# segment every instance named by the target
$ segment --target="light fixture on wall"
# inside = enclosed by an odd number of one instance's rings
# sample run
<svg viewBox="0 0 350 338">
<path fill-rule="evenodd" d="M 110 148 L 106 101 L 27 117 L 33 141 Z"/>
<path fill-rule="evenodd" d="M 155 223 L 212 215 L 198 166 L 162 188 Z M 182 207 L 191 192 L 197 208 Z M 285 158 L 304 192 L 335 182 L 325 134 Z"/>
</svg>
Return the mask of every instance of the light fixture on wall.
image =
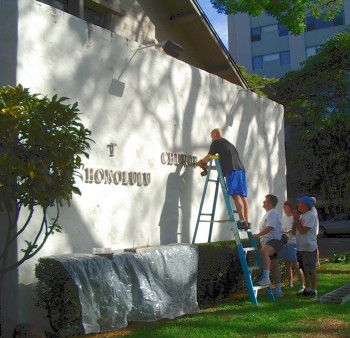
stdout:
<svg viewBox="0 0 350 338">
<path fill-rule="evenodd" d="M 176 58 L 177 58 L 183 53 L 184 49 L 181 45 L 178 44 L 171 40 L 165 40 L 158 43 L 156 43 L 148 45 L 138 48 L 138 50 L 147 48 L 152 47 L 162 47 L 165 53 Z"/>
<path fill-rule="evenodd" d="M 183 47 L 173 41 L 169 40 L 164 40 L 159 43 L 155 43 L 137 48 L 119 75 L 118 79 L 112 79 L 112 81 L 109 89 L 109 93 L 118 97 L 122 97 L 124 92 L 125 87 L 125 83 L 120 80 L 127 68 L 138 51 L 148 48 L 153 47 L 162 47 L 165 53 L 176 58 L 177 58 L 183 53 L 184 49 Z"/>
</svg>

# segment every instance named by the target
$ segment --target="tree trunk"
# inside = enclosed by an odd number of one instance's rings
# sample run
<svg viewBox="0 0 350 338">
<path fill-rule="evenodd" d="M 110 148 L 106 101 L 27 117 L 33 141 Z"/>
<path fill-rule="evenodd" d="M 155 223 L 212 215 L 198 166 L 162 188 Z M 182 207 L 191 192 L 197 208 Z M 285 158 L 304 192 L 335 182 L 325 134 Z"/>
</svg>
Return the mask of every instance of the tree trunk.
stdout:
<svg viewBox="0 0 350 338">
<path fill-rule="evenodd" d="M 6 322 L 8 317 L 17 317 L 17 312 L 15 315 L 17 300 L 14 304 L 10 304 L 8 309 L 3 309 L 3 301 L 5 302 L 6 295 L 17 298 L 17 293 L 13 294 L 13 290 L 9 290 L 9 287 L 15 282 L 18 284 L 18 278 L 16 274 L 13 275 L 16 281 L 10 280 L 13 276 L 9 276 L 6 271 L 7 266 L 17 260 L 17 240 L 10 242 L 11 237 L 16 235 L 17 227 L 17 219 L 18 213 L 16 201 L 3 199 L 0 203 L 0 225 L 1 223 L 0 232 L 0 338 L 5 334 L 4 327 L 4 319 L 6 316 Z M 9 314 L 6 314 L 7 310 L 9 310 Z M 7 281 L 7 276 L 10 281 Z"/>
</svg>

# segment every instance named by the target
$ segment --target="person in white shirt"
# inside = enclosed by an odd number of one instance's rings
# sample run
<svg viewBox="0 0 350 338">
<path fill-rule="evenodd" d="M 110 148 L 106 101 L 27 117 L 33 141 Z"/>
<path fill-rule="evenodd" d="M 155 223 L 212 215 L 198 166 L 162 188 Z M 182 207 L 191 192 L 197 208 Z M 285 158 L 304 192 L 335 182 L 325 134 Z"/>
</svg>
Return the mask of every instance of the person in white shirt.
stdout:
<svg viewBox="0 0 350 338">
<path fill-rule="evenodd" d="M 317 291 L 317 273 L 316 269 L 317 255 L 317 221 L 315 216 L 311 209 L 313 205 L 313 200 L 308 196 L 304 196 L 297 199 L 298 203 L 298 209 L 301 213 L 301 217 L 295 216 L 293 223 L 292 233 L 296 235 L 297 253 L 298 262 L 300 267 L 303 271 L 305 279 L 305 289 L 303 293 L 304 296 L 311 296 L 311 300 L 318 300 Z"/>
<path fill-rule="evenodd" d="M 253 239 L 256 240 L 260 238 L 261 248 L 260 253 L 262 262 L 263 274 L 262 278 L 257 283 L 262 286 L 267 286 L 271 284 L 270 275 L 271 257 L 273 261 L 272 266 L 277 262 L 276 257 L 277 252 L 280 251 L 283 246 L 287 241 L 287 237 L 282 235 L 282 230 L 279 213 L 274 209 L 278 202 L 278 198 L 274 195 L 268 194 L 263 202 L 263 208 L 267 211 L 260 224 L 259 228 L 260 232 L 253 235 Z M 276 290 L 275 291 L 277 296 L 282 296 L 281 289 L 281 283 L 280 272 L 278 268 L 279 275 L 278 273 L 274 274 L 274 278 Z M 271 269 L 275 272 L 275 269 Z"/>
<path fill-rule="evenodd" d="M 314 203 L 312 209 L 311 207 L 311 211 L 315 214 L 317 223 L 317 231 L 316 235 L 318 236 L 319 232 L 319 219 L 318 212 L 315 206 L 316 204 L 316 199 L 315 197 L 311 197 L 311 199 L 312 199 Z M 320 253 L 318 248 L 317 255 L 317 259 L 316 266 L 320 266 L 320 262 L 319 257 L 320 259 Z"/>
<path fill-rule="evenodd" d="M 288 242 L 278 253 L 276 257 L 283 260 L 285 264 L 286 268 L 286 273 L 289 284 L 289 287 L 293 287 L 293 268 L 296 273 L 298 277 L 300 284 L 300 288 L 299 293 L 303 292 L 305 288 L 304 281 L 304 276 L 302 271 L 299 267 L 297 260 L 297 255 L 296 238 L 295 234 L 292 234 L 293 217 L 293 213 L 297 212 L 297 206 L 289 201 L 285 201 L 283 207 L 285 216 L 281 219 L 283 233 L 288 237 Z"/>
</svg>

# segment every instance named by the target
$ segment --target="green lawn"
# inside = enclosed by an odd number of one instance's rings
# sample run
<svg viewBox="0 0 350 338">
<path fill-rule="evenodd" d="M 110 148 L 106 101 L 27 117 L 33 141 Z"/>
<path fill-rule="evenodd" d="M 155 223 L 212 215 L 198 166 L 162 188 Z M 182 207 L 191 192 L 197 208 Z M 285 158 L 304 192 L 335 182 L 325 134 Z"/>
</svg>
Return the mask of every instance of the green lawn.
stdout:
<svg viewBox="0 0 350 338">
<path fill-rule="evenodd" d="M 309 297 L 295 296 L 299 286 L 295 285 L 293 289 L 283 288 L 284 297 L 273 302 L 269 301 L 263 290 L 258 293 L 259 307 L 255 306 L 246 298 L 241 299 L 235 295 L 231 299 L 227 299 L 218 305 L 202 308 L 200 314 L 187 315 L 173 320 L 164 320 L 147 323 L 130 323 L 126 329 L 108 333 L 89 336 L 96 337 L 159 337 L 163 338 L 174 337 L 185 337 L 284 337 L 350 337 L 350 303 L 342 305 L 330 304 L 322 304 L 310 301 Z M 325 262 L 318 268 L 319 276 L 319 285 L 318 292 L 320 296 L 328 293 L 350 282 L 350 263 L 333 263 Z"/>
</svg>

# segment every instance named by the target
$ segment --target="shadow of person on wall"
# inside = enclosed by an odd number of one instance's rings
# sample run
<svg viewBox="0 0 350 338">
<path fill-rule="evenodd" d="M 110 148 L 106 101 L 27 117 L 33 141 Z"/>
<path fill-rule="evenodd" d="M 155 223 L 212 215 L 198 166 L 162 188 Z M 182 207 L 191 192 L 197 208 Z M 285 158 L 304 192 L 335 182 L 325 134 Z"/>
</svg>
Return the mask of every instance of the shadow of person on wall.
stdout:
<svg viewBox="0 0 350 338">
<path fill-rule="evenodd" d="M 169 174 L 167 181 L 165 195 L 165 199 L 161 214 L 159 223 L 160 231 L 160 244 L 163 245 L 169 244 L 178 243 L 178 229 L 180 217 L 179 216 L 179 210 L 180 194 L 184 183 L 183 179 L 180 174 L 183 165 L 178 165 L 174 173 Z"/>
</svg>

